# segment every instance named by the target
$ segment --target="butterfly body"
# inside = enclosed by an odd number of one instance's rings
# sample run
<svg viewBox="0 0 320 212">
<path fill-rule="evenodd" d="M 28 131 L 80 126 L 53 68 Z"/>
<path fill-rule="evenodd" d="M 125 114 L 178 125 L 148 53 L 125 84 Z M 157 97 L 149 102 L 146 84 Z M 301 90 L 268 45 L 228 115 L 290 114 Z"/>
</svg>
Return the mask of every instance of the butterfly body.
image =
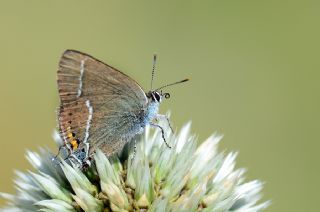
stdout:
<svg viewBox="0 0 320 212">
<path fill-rule="evenodd" d="M 73 50 L 66 50 L 60 60 L 58 74 L 58 85 L 60 100 L 60 108 L 58 114 L 59 130 L 60 134 L 64 141 L 64 146 L 69 152 L 68 158 L 82 164 L 94 153 L 97 148 L 101 149 L 106 155 L 110 156 L 121 151 L 124 145 L 132 139 L 137 134 L 142 133 L 146 125 L 153 123 L 158 115 L 159 106 L 163 96 L 167 97 L 167 93 L 163 94 L 154 89 L 145 93 L 138 83 L 125 74 L 114 68 L 96 59 L 89 55 Z"/>
<path fill-rule="evenodd" d="M 143 122 L 144 123 L 142 123 L 144 127 L 153 120 L 155 119 L 158 114 L 160 104 L 156 102 L 150 102 L 148 105 L 147 110 L 144 117 Z"/>
</svg>

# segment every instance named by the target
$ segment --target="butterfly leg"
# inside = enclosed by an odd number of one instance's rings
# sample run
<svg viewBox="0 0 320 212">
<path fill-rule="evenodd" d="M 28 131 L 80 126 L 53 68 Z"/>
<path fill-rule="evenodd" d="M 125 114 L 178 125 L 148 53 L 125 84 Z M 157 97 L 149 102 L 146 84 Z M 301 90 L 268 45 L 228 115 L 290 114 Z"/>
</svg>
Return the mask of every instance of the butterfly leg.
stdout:
<svg viewBox="0 0 320 212">
<path fill-rule="evenodd" d="M 166 120 L 166 121 L 168 124 L 169 128 L 170 128 L 172 133 L 174 134 L 174 130 L 173 129 L 170 121 L 168 116 L 167 115 L 157 114 L 156 119 L 157 120 Z"/>
<path fill-rule="evenodd" d="M 131 166 L 136 155 L 137 147 L 137 143 L 135 139 L 134 142 L 134 147 L 133 154 L 131 158 Z"/>
<path fill-rule="evenodd" d="M 133 158 L 134 159 L 136 155 L 137 147 L 137 143 L 135 139 L 134 141 L 134 145 Z"/>
<path fill-rule="evenodd" d="M 162 134 L 162 137 L 165 143 L 168 148 L 172 148 L 167 142 L 165 138 L 164 131 L 164 130 L 160 125 L 152 123 L 150 123 L 150 126 L 155 127 L 160 129 Z"/>
</svg>

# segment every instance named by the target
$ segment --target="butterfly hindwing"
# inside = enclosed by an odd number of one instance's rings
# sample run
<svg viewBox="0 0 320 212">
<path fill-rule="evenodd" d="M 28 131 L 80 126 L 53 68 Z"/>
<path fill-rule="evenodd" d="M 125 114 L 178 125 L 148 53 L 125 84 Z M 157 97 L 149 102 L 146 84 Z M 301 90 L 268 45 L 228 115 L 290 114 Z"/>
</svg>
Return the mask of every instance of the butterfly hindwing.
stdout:
<svg viewBox="0 0 320 212">
<path fill-rule="evenodd" d="M 80 142 L 84 141 L 85 135 L 86 120 L 88 119 L 89 115 L 89 111 L 82 99 L 81 100 L 71 102 L 67 105 L 61 105 L 59 109 L 58 115 L 60 132 L 62 136 L 66 142 L 70 142 L 74 140 L 74 139 L 78 139 Z"/>
</svg>

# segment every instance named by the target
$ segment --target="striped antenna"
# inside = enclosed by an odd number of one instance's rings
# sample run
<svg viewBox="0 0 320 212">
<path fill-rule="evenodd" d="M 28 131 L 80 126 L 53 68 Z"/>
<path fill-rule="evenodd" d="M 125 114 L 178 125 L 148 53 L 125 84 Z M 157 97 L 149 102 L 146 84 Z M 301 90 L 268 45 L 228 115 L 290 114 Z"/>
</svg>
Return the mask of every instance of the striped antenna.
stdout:
<svg viewBox="0 0 320 212">
<path fill-rule="evenodd" d="M 153 56 L 153 66 L 152 70 L 151 83 L 151 89 L 152 91 L 153 87 L 154 76 L 156 64 L 157 56 L 155 53 Z"/>
<path fill-rule="evenodd" d="M 159 88 L 158 88 L 154 90 L 157 91 L 163 88 L 178 84 L 189 81 L 189 79 L 185 79 L 177 82 L 172 83 L 162 86 Z"/>
</svg>

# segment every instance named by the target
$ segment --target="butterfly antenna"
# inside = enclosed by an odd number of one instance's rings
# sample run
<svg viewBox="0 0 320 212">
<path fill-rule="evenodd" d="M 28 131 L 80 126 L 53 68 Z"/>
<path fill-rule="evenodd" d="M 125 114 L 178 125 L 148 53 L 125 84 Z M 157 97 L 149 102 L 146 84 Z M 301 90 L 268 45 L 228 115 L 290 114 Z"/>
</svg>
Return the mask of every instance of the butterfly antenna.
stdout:
<svg viewBox="0 0 320 212">
<path fill-rule="evenodd" d="M 153 56 L 153 66 L 152 70 L 151 83 L 151 91 L 153 88 L 153 83 L 155 70 L 156 64 L 157 56 L 155 53 Z"/>
<path fill-rule="evenodd" d="M 163 88 L 178 84 L 189 81 L 189 79 L 185 79 L 177 82 L 172 83 L 162 86 L 161 87 L 156 89 L 155 91 L 157 91 Z"/>
</svg>

